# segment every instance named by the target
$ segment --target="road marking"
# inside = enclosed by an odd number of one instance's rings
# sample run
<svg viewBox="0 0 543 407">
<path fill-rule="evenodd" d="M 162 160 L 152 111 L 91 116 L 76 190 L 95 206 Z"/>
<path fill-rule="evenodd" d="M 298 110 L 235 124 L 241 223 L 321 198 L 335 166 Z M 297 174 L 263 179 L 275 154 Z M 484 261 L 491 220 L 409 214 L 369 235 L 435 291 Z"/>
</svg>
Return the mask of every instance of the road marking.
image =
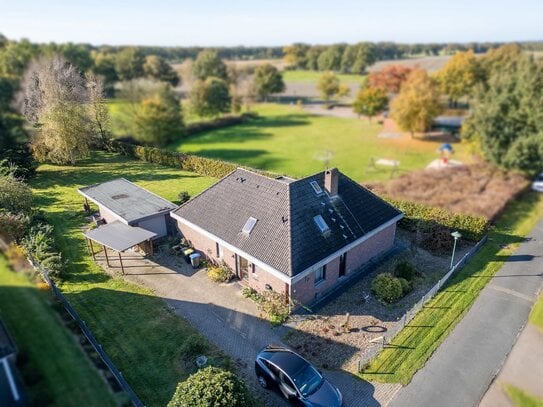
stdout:
<svg viewBox="0 0 543 407">
<path fill-rule="evenodd" d="M 507 288 L 492 284 L 488 284 L 488 287 L 497 291 L 499 291 L 525 300 L 531 303 L 535 302 L 535 298 L 529 296 L 513 290 Z"/>
</svg>

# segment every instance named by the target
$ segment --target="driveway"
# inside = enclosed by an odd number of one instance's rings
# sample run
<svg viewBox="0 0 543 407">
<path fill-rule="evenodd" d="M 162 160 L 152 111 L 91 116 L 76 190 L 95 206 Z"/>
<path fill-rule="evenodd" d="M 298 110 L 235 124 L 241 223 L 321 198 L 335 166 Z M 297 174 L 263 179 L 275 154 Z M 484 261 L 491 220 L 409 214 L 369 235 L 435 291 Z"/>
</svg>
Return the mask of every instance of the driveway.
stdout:
<svg viewBox="0 0 543 407">
<path fill-rule="evenodd" d="M 230 355 L 238 367 L 238 371 L 243 375 L 247 384 L 259 394 L 267 406 L 284 406 L 289 405 L 275 393 L 266 391 L 259 387 L 253 374 L 254 358 L 259 350 L 266 345 L 272 343 L 282 344 L 281 339 L 289 328 L 284 327 L 274 328 L 266 321 L 259 317 L 259 312 L 254 302 L 242 296 L 238 283 L 222 284 L 215 284 L 208 279 L 204 270 L 195 271 L 179 258 L 165 256 L 155 259 L 159 264 L 135 254 L 125 254 L 123 260 L 126 270 L 125 278 L 130 281 L 148 287 L 159 297 L 163 298 L 175 313 L 185 318 L 215 345 Z M 393 384 L 371 384 L 339 371 L 325 371 L 325 375 L 338 386 L 344 395 L 346 406 L 362 406 L 367 407 L 387 405 L 401 386 Z M 111 260 L 112 270 L 120 272 L 118 261 Z M 103 252 L 97 255 L 97 261 L 104 267 Z M 110 258 L 115 259 L 112 252 Z"/>
<path fill-rule="evenodd" d="M 391 406 L 411 407 L 428 406 L 452 407 L 478 405 L 489 386 L 499 371 L 525 325 L 533 303 L 536 299 L 543 281 L 543 219 L 493 278 L 483 290 L 467 314 L 440 346 L 424 367 L 414 377 L 411 383 L 398 393 Z"/>
</svg>

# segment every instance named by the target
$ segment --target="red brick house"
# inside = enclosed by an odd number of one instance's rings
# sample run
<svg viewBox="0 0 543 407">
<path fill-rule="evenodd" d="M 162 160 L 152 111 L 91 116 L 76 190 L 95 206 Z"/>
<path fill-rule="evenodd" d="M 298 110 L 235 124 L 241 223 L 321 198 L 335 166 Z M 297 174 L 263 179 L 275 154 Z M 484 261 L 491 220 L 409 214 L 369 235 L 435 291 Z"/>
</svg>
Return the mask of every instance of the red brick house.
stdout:
<svg viewBox="0 0 543 407">
<path fill-rule="evenodd" d="M 243 283 L 260 291 L 272 289 L 304 304 L 311 303 L 339 282 L 350 277 L 372 258 L 385 253 L 394 246 L 396 223 L 404 216 L 401 212 L 334 168 L 299 180 L 282 177 L 273 179 L 239 168 L 171 213 L 184 237 L 215 262 L 224 262 L 231 268 Z"/>
</svg>

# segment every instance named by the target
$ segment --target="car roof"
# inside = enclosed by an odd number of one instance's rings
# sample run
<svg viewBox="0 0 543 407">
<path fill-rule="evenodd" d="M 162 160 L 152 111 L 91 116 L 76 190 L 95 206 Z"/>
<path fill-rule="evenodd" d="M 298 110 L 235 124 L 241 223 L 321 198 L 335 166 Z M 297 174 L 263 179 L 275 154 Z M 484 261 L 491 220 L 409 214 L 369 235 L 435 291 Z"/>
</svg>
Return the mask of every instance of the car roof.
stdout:
<svg viewBox="0 0 543 407">
<path fill-rule="evenodd" d="M 265 349 L 258 355 L 267 360 L 285 372 L 288 376 L 292 376 L 298 372 L 305 366 L 310 365 L 307 361 L 299 355 L 287 349 L 282 348 L 278 349 Z"/>
</svg>

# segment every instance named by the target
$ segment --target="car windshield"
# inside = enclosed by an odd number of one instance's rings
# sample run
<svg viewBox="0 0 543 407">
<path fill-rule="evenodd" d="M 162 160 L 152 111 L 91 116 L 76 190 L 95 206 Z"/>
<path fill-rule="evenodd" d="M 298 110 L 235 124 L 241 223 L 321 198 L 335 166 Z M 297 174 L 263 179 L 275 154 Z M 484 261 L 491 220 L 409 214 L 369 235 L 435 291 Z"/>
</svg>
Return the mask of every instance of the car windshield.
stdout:
<svg viewBox="0 0 543 407">
<path fill-rule="evenodd" d="M 292 377 L 295 384 L 300 392 L 304 397 L 312 394 L 319 389 L 322 384 L 324 380 L 317 370 L 309 364 L 305 363 Z"/>
</svg>

